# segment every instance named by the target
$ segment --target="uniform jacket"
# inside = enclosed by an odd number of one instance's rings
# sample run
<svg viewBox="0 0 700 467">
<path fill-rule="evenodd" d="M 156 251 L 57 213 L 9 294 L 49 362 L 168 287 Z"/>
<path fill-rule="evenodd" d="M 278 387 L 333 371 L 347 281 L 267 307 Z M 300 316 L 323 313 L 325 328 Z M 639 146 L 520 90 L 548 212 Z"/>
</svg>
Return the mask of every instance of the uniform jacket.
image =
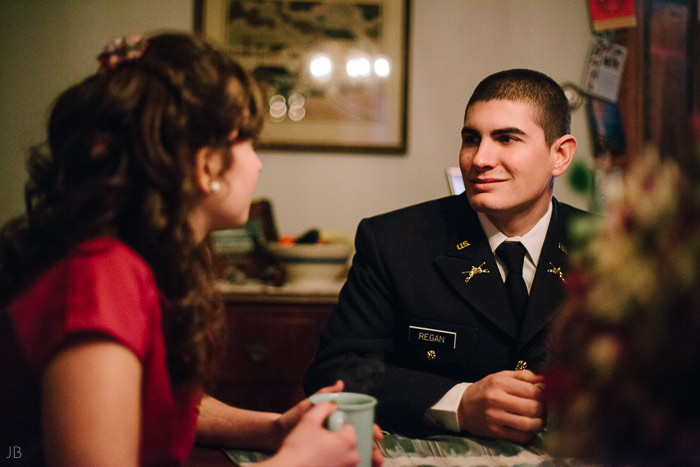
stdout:
<svg viewBox="0 0 700 467">
<path fill-rule="evenodd" d="M 564 293 L 562 275 L 567 259 L 567 224 L 573 216 L 584 212 L 553 199 L 553 213 L 535 274 L 522 327 L 518 329 L 510 308 L 505 287 L 485 234 L 465 195 L 461 194 L 431 201 L 362 220 L 358 228 L 355 241 L 356 253 L 337 305 L 321 334 L 319 350 L 305 377 L 304 384 L 307 394 L 343 378 L 347 391 L 370 393 L 378 398 L 377 421 L 383 428 L 410 434 L 424 432 L 424 413 L 458 382 L 474 382 L 493 372 L 514 369 L 517 361 L 524 360 L 533 371 L 541 366 L 546 356 L 546 330 Z"/>
</svg>

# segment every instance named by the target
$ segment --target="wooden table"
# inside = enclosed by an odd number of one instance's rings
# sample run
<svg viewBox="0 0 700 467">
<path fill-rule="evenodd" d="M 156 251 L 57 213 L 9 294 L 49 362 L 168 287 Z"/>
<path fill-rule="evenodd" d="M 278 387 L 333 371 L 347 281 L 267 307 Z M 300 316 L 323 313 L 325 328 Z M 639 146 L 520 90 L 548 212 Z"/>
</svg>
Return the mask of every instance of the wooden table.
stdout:
<svg viewBox="0 0 700 467">
<path fill-rule="evenodd" d="M 207 446 L 203 446 L 195 445 L 192 450 L 190 457 L 186 464 L 186 467 L 234 467 L 237 465 L 219 448 Z"/>
</svg>

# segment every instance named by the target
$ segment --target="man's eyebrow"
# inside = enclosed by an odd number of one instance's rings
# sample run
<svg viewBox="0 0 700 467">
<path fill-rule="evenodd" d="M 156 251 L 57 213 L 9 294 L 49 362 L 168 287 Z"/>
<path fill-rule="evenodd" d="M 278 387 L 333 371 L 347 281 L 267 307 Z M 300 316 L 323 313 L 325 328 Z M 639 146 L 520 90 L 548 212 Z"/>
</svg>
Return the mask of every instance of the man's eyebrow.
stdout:
<svg viewBox="0 0 700 467">
<path fill-rule="evenodd" d="M 508 135 L 518 135 L 527 136 L 527 134 L 522 130 L 516 127 L 507 127 L 509 128 L 504 128 L 495 130 L 491 132 L 491 135 L 495 136 Z"/>
<path fill-rule="evenodd" d="M 518 135 L 527 136 L 527 133 L 520 129 L 516 127 L 508 127 L 494 130 L 490 133 L 492 136 L 513 135 Z M 481 133 L 476 129 L 468 126 L 464 126 L 461 130 L 462 136 L 467 135 L 480 135 Z"/>
</svg>

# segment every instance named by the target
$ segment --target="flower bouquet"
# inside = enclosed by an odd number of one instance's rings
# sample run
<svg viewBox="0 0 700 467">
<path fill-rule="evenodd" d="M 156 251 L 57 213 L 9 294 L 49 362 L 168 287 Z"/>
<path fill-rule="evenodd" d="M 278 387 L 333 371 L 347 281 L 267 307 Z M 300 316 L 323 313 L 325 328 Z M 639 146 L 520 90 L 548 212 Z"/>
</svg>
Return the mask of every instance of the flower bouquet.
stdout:
<svg viewBox="0 0 700 467">
<path fill-rule="evenodd" d="M 700 281 L 700 187 L 695 160 L 682 170 L 677 163 L 669 159 L 662 160 L 650 149 L 626 170 L 621 198 L 611 205 L 605 216 L 592 221 L 584 221 L 576 226 L 579 248 L 572 250 L 572 266 L 567 279 L 569 297 L 562 309 L 552 335 L 552 365 L 549 371 L 546 390 L 549 410 L 548 441 L 553 454 L 609 465 L 700 465 Z"/>
</svg>

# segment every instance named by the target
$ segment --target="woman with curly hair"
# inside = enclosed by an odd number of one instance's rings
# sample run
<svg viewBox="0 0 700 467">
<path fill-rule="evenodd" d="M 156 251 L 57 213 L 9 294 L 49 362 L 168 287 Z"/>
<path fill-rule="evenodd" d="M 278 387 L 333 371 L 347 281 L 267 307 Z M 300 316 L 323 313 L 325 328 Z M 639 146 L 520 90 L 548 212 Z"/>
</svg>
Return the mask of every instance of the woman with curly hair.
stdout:
<svg viewBox="0 0 700 467">
<path fill-rule="evenodd" d="M 0 414 L 3 442 L 20 448 L 24 462 L 57 465 L 179 465 L 186 461 L 195 439 L 226 446 L 279 450 L 266 463 L 287 466 L 343 466 L 356 464 L 355 437 L 350 427 L 332 433 L 321 426 L 334 407 L 324 403 L 313 408 L 307 399 L 283 415 L 232 408 L 203 394 L 204 385 L 211 380 L 223 322 L 222 306 L 214 294 L 206 237 L 211 230 L 238 227 L 247 221 L 252 192 L 262 166 L 252 146 L 262 126 L 261 96 L 253 80 L 226 54 L 189 35 L 173 33 L 144 38 L 135 35 L 111 43 L 100 57 L 100 71 L 62 93 L 55 103 L 49 120 L 47 144 L 33 149 L 28 165 L 30 176 L 26 189 L 26 214 L 7 223 L 0 233 L 0 351 L 7 376 L 0 385 Z M 342 391 L 342 381 L 324 391 Z"/>
</svg>

